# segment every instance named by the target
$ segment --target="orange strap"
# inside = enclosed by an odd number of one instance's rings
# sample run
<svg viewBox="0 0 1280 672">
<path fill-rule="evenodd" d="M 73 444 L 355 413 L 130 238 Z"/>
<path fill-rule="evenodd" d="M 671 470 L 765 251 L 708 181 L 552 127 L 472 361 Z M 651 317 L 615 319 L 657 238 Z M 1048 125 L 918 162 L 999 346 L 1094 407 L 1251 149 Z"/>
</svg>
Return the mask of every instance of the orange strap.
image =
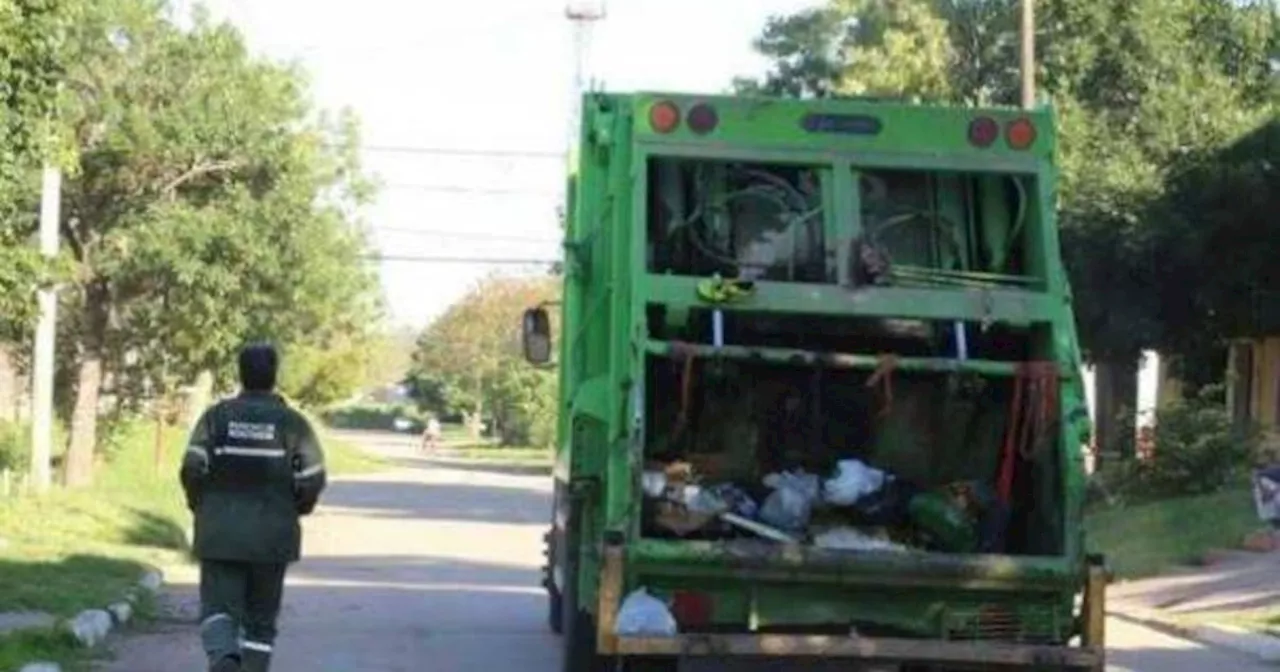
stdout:
<svg viewBox="0 0 1280 672">
<path fill-rule="evenodd" d="M 897 357 L 892 354 L 881 354 L 878 358 L 877 366 L 865 384 L 867 388 L 873 388 L 880 384 L 885 398 L 884 406 L 879 414 L 881 418 L 888 416 L 891 410 L 893 402 L 892 381 L 892 375 L 897 366 Z"/>
<path fill-rule="evenodd" d="M 1045 442 L 1051 440 L 1056 423 L 1059 403 L 1059 374 L 1057 364 L 1053 362 L 1021 362 L 1016 366 L 1013 395 L 1009 413 L 1008 426 L 1002 450 L 1002 461 L 997 482 L 997 492 L 1006 505 L 1011 500 L 1015 461 L 1017 456 L 1030 460 Z"/>
<path fill-rule="evenodd" d="M 678 342 L 672 344 L 672 353 L 679 359 L 683 359 L 684 365 L 682 375 L 680 397 L 680 410 L 673 436 L 678 436 L 687 427 L 694 377 L 695 350 L 690 346 Z"/>
</svg>

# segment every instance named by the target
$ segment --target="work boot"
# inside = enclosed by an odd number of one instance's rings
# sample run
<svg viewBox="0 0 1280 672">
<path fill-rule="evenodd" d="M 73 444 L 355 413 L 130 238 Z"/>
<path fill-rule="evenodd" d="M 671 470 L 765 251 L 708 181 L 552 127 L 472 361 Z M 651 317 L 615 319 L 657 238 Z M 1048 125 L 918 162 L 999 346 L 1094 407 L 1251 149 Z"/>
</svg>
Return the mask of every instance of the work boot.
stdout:
<svg viewBox="0 0 1280 672">
<path fill-rule="evenodd" d="M 210 672 L 242 672 L 242 668 L 239 657 L 233 656 L 225 656 L 213 664 L 210 669 Z"/>
<path fill-rule="evenodd" d="M 242 667 L 237 669 L 243 672 L 268 672 L 270 665 L 271 653 L 267 652 L 250 649 L 246 649 L 243 654 L 244 658 Z"/>
</svg>

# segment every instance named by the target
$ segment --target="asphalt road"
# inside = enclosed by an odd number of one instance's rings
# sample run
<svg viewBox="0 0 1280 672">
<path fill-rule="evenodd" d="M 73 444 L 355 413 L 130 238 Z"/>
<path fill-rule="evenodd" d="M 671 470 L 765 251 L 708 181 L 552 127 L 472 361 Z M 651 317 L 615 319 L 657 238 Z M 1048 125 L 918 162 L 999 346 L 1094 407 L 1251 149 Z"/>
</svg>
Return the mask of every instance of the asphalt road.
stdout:
<svg viewBox="0 0 1280 672">
<path fill-rule="evenodd" d="M 545 627 L 545 596 L 539 585 L 542 535 L 550 509 L 548 477 L 429 466 L 412 459 L 412 443 L 395 437 L 360 435 L 362 445 L 397 459 L 402 465 L 391 473 L 335 481 L 316 514 L 305 522 L 305 559 L 290 573 L 274 672 L 467 672 L 475 670 L 559 671 L 559 642 Z M 101 668 L 108 672 L 168 672 L 204 669 L 196 627 L 195 575 L 179 573 L 168 577 L 173 585 L 164 602 L 167 617 L 149 631 L 115 642 L 115 659 Z M 1208 648 L 1115 620 L 1107 633 L 1112 644 L 1109 669 L 1118 672 L 1247 672 L 1270 669 L 1228 652 Z"/>
</svg>

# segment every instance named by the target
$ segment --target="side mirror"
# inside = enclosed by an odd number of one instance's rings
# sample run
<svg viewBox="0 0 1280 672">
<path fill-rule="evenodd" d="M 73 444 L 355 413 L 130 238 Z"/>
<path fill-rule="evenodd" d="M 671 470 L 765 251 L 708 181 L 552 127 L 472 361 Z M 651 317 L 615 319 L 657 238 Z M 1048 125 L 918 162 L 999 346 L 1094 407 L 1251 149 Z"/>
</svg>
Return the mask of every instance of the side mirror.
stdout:
<svg viewBox="0 0 1280 672">
<path fill-rule="evenodd" d="M 551 361 L 552 351 L 550 318 L 545 308 L 540 306 L 528 309 L 524 312 L 522 327 L 522 345 L 526 360 L 535 365 L 545 365 Z"/>
</svg>

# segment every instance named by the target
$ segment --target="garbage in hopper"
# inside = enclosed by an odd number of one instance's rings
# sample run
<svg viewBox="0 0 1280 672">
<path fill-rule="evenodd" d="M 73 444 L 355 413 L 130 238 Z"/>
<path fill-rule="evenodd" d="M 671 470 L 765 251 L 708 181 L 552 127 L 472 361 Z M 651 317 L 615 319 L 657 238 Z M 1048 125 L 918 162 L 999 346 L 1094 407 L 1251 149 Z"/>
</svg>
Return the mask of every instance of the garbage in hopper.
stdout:
<svg viewBox="0 0 1280 672">
<path fill-rule="evenodd" d="M 623 601 L 618 611 L 615 630 L 616 634 L 623 636 L 639 636 L 643 637 L 672 636 L 678 634 L 678 625 L 672 613 L 665 603 L 648 593 L 646 588 L 642 587 L 630 593 Z"/>
<path fill-rule="evenodd" d="M 646 471 L 642 476 L 642 488 L 657 509 L 653 521 L 662 529 L 681 538 L 696 534 L 709 538 L 726 538 L 745 534 L 786 544 L 808 543 L 818 548 L 859 552 L 905 552 L 911 549 L 959 553 L 988 552 L 997 542 L 1001 508 L 992 486 L 981 483 L 961 482 L 926 490 L 857 458 L 838 460 L 827 479 L 798 467 L 769 474 L 754 489 L 765 497 L 759 506 L 751 487 L 728 483 L 706 484 L 686 461 Z"/>
</svg>

